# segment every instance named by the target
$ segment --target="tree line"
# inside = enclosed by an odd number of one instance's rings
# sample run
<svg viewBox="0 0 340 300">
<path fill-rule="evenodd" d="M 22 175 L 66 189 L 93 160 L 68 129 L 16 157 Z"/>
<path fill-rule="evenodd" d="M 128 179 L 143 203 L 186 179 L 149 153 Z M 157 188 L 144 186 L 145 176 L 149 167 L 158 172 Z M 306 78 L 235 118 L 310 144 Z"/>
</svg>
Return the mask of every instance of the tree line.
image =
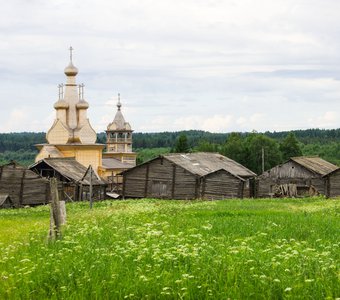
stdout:
<svg viewBox="0 0 340 300">
<path fill-rule="evenodd" d="M 158 155 L 170 152 L 185 152 L 196 151 L 217 152 L 227 156 L 246 166 L 257 173 L 261 173 L 262 169 L 262 152 L 264 157 L 264 165 L 266 169 L 284 161 L 290 156 L 307 155 L 317 155 L 335 164 L 340 165 L 340 129 L 323 130 L 321 129 L 310 129 L 306 130 L 299 130 L 287 132 L 271 132 L 259 133 L 255 132 L 241 133 L 213 133 L 197 130 L 173 132 L 149 133 L 133 133 L 133 143 L 134 151 L 138 152 L 137 162 L 141 163 Z M 4 133 L 0 134 L 0 163 L 5 163 L 11 160 L 15 160 L 20 163 L 27 165 L 32 164 L 37 153 L 34 144 L 46 143 L 45 137 L 45 133 L 21 132 L 23 133 Z M 99 133 L 97 141 L 104 144 L 106 139 L 105 133 Z M 184 142 L 184 151 L 179 151 L 178 147 L 183 147 Z M 293 148 L 288 151 L 289 147 Z"/>
<path fill-rule="evenodd" d="M 263 134 L 254 132 L 246 135 L 242 135 L 239 133 L 231 133 L 223 144 L 214 144 L 207 141 L 201 141 L 199 145 L 192 149 L 190 149 L 184 134 L 179 137 L 173 150 L 173 152 L 189 152 L 194 151 L 213 152 L 217 152 L 234 160 L 245 166 L 259 175 L 265 170 L 267 170 L 287 160 L 291 157 L 300 156 L 303 154 L 299 143 L 294 133 L 288 133 L 286 137 L 281 141 L 279 142 Z"/>
</svg>

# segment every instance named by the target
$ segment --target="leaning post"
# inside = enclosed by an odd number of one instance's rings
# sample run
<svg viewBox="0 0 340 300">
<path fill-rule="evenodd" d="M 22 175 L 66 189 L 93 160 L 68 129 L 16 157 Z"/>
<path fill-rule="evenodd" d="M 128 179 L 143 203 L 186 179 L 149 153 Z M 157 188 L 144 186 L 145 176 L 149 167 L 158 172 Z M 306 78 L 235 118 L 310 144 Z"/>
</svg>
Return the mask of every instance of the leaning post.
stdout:
<svg viewBox="0 0 340 300">
<path fill-rule="evenodd" d="M 50 181 L 51 196 L 50 211 L 50 224 L 49 239 L 60 238 L 61 234 L 60 228 L 62 223 L 61 216 L 59 197 L 58 188 L 58 183 L 56 178 L 51 178 Z"/>
<path fill-rule="evenodd" d="M 89 183 L 90 181 L 89 195 L 90 193 L 89 197 L 90 197 L 89 201 L 90 199 L 90 209 L 92 209 L 93 205 L 93 199 L 92 195 L 93 193 L 92 189 L 93 191 L 92 182 L 93 170 L 91 164 L 90 167 L 90 171 L 89 169 L 90 176 Z"/>
</svg>

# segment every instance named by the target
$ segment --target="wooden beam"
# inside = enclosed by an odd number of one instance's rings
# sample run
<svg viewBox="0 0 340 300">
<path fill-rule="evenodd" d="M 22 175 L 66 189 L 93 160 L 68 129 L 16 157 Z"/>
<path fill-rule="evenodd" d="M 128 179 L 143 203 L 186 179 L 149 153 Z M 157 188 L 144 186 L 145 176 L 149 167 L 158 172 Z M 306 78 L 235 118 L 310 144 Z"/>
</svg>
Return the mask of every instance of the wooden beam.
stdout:
<svg viewBox="0 0 340 300">
<path fill-rule="evenodd" d="M 50 186 L 48 182 L 46 183 L 46 187 L 45 194 L 46 192 L 45 198 L 46 204 L 49 203 L 50 197 Z"/>
<path fill-rule="evenodd" d="M 21 178 L 21 184 L 19 196 L 19 203 L 21 207 L 23 203 L 24 185 L 24 180 L 26 173 L 26 168 L 23 172 L 23 174 Z"/>
<path fill-rule="evenodd" d="M 199 198 L 198 197 L 199 191 L 199 178 L 200 177 L 196 176 L 195 185 L 195 199 Z"/>
<path fill-rule="evenodd" d="M 240 179 L 240 186 L 239 195 L 238 195 L 242 200 L 244 193 L 244 181 L 241 181 Z M 249 189 L 250 187 L 250 182 L 249 184 Z"/>
<path fill-rule="evenodd" d="M 50 182 L 51 196 L 52 196 L 51 203 L 51 211 L 50 230 L 49 235 L 50 239 L 59 238 L 61 233 L 60 230 L 61 223 L 60 208 L 59 196 L 57 179 L 55 178 L 51 178 Z"/>
<path fill-rule="evenodd" d="M 146 169 L 145 183 L 144 190 L 144 195 L 145 199 L 147 197 L 148 189 L 149 173 L 149 164 L 147 164 Z"/>
<path fill-rule="evenodd" d="M 173 164 L 172 180 L 171 198 L 174 199 L 175 193 L 176 176 L 176 164 Z"/>
<path fill-rule="evenodd" d="M 203 177 L 202 180 L 202 187 L 201 194 L 201 198 L 204 198 L 205 197 L 206 183 L 206 177 Z"/>
<path fill-rule="evenodd" d="M 123 174 L 123 178 L 122 191 L 122 196 L 124 200 L 125 198 L 125 186 L 126 178 L 126 174 Z"/>
</svg>

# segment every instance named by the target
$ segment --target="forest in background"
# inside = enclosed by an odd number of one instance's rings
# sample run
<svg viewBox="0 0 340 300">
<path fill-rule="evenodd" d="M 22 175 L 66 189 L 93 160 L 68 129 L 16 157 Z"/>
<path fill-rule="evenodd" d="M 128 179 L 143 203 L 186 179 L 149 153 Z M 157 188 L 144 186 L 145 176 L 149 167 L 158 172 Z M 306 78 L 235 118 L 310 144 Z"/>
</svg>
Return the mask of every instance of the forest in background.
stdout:
<svg viewBox="0 0 340 300">
<path fill-rule="evenodd" d="M 262 148 L 264 152 L 265 162 L 265 170 L 273 166 L 286 160 L 288 156 L 301 155 L 317 155 L 335 164 L 340 165 L 340 129 L 309 129 L 283 132 L 271 132 L 259 133 L 255 132 L 241 133 L 212 133 L 204 131 L 196 130 L 173 132 L 149 133 L 133 133 L 133 145 L 134 149 L 138 154 L 138 163 L 140 163 L 162 154 L 170 152 L 192 152 L 197 151 L 218 152 L 231 158 L 243 164 L 257 173 L 261 173 Z M 4 133 L 0 134 L 0 165 L 14 160 L 21 164 L 26 165 L 33 163 L 37 151 L 34 145 L 46 142 L 44 133 L 20 132 L 22 133 Z M 105 143 L 105 133 L 99 133 L 97 143 Z"/>
</svg>

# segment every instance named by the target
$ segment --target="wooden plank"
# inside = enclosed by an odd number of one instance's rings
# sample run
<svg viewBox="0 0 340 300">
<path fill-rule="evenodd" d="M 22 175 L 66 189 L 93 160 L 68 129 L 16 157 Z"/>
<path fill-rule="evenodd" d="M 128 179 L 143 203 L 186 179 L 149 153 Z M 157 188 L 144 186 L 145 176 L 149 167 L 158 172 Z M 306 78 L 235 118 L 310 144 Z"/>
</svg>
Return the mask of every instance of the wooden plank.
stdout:
<svg viewBox="0 0 340 300">
<path fill-rule="evenodd" d="M 172 186 L 171 193 L 171 197 L 174 198 L 175 192 L 176 176 L 176 164 L 173 164 L 172 180 Z"/>
<path fill-rule="evenodd" d="M 149 174 L 150 164 L 147 164 L 146 171 L 145 179 L 144 190 L 144 195 L 145 199 L 147 197 L 148 189 Z"/>
<path fill-rule="evenodd" d="M 244 182 L 242 181 L 240 181 L 239 185 L 240 183 L 240 192 L 239 196 L 242 200 L 244 193 Z"/>
<path fill-rule="evenodd" d="M 201 198 L 205 198 L 206 188 L 206 177 L 203 177 L 202 182 L 202 189 Z"/>
<path fill-rule="evenodd" d="M 199 183 L 199 178 L 200 177 L 196 176 L 195 185 L 195 198 L 196 200 L 199 196 L 199 187 L 200 181 Z"/>
<path fill-rule="evenodd" d="M 23 199 L 24 189 L 24 181 L 26 173 L 26 170 L 24 170 L 22 175 L 20 188 L 19 201 L 20 207 L 23 203 Z"/>
</svg>

